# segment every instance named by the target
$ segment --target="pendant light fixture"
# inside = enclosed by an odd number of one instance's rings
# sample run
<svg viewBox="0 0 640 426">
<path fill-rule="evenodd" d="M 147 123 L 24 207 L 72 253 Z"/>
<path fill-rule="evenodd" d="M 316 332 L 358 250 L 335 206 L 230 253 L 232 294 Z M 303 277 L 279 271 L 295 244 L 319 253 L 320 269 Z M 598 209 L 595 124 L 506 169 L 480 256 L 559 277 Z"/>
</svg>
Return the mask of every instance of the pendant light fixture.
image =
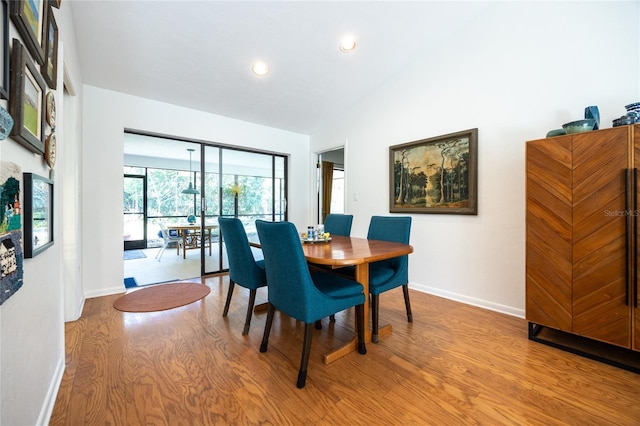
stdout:
<svg viewBox="0 0 640 426">
<path fill-rule="evenodd" d="M 190 168 L 189 166 L 190 174 L 190 178 L 189 185 L 187 189 L 182 190 L 182 193 L 185 194 L 193 195 L 200 194 L 200 191 L 194 188 L 194 186 L 191 181 L 191 176 L 192 172 L 191 167 L 192 151 L 193 153 L 194 149 L 190 148 L 186 150 L 189 151 L 190 163 Z"/>
</svg>

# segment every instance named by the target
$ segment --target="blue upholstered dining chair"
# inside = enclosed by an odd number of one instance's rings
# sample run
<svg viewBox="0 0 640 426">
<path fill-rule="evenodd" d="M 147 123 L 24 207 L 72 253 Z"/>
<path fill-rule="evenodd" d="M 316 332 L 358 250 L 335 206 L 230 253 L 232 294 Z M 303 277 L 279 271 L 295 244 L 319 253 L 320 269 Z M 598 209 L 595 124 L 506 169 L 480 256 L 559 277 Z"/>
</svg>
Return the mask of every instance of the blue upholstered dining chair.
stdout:
<svg viewBox="0 0 640 426">
<path fill-rule="evenodd" d="M 225 306 L 223 312 L 223 317 L 227 316 L 235 284 L 237 284 L 250 290 L 249 299 L 244 328 L 241 335 L 247 335 L 249 331 L 257 290 L 267 284 L 264 264 L 264 260 L 256 261 L 251 250 L 246 232 L 241 221 L 236 218 L 219 218 L 218 221 L 225 244 L 229 265 L 229 286 Z"/>
<path fill-rule="evenodd" d="M 330 233 L 331 235 L 350 236 L 352 225 L 353 219 L 353 215 L 339 214 L 329 214 L 325 217 L 324 224 L 324 231 Z M 322 325 L 320 320 L 318 320 L 315 325 L 316 329 L 321 329 Z M 335 315 L 330 315 L 330 322 L 335 322 Z M 322 268 L 325 269 L 330 269 L 328 268 Z"/>
<path fill-rule="evenodd" d="M 370 264 L 369 273 L 369 290 L 371 297 L 372 327 L 372 341 L 378 343 L 379 317 L 379 294 L 397 287 L 402 286 L 408 322 L 413 322 L 408 289 L 408 254 L 400 257 L 375 262 Z M 411 223 L 411 217 L 400 217 L 372 216 L 370 223 L 367 238 L 377 240 L 389 241 L 409 244 Z"/>
<path fill-rule="evenodd" d="M 294 225 L 289 222 L 269 222 L 257 220 L 256 225 L 264 257 L 268 283 L 268 294 L 269 308 L 260 352 L 266 352 L 271 328 L 276 308 L 288 316 L 305 323 L 305 328 L 303 346 L 297 382 L 297 388 L 305 387 L 314 324 L 316 320 L 352 307 L 356 306 L 356 321 L 358 348 L 360 354 L 367 353 L 364 338 L 364 307 L 365 297 L 362 286 L 353 280 L 325 272 L 319 271 L 310 272 L 302 249 L 299 235 Z"/>
<path fill-rule="evenodd" d="M 324 231 L 329 233 L 333 235 L 350 236 L 353 219 L 353 215 L 339 214 L 329 214 L 325 217 L 324 224 Z"/>
</svg>

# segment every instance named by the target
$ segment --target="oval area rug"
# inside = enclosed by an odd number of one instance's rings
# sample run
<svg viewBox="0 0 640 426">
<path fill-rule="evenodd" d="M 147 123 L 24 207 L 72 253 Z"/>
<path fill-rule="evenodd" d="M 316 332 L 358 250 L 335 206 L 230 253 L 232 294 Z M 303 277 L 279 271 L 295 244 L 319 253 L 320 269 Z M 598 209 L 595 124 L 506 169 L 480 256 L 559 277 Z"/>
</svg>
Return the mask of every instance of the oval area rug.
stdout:
<svg viewBox="0 0 640 426">
<path fill-rule="evenodd" d="M 157 285 L 130 292 L 119 298 L 113 304 L 113 308 L 126 312 L 142 312 L 161 311 L 189 304 L 201 299 L 210 293 L 210 289 L 207 285 L 194 283 L 183 282 L 177 283 Z"/>
</svg>

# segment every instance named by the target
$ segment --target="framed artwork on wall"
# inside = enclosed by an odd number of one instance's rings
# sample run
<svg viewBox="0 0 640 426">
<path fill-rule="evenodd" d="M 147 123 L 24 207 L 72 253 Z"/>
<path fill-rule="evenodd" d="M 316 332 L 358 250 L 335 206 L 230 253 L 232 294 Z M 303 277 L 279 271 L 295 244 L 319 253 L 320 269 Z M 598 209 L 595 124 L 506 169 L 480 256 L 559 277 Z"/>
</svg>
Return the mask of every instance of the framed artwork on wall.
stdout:
<svg viewBox="0 0 640 426">
<path fill-rule="evenodd" d="M 44 61 L 43 38 L 43 26 L 46 10 L 45 6 L 47 0 L 12 0 L 10 3 L 10 15 L 23 41 L 27 47 L 33 58 L 40 66 Z"/>
<path fill-rule="evenodd" d="M 57 68 L 58 46 L 58 29 L 52 9 L 49 5 L 47 12 L 44 29 L 44 51 L 45 55 L 44 62 L 41 67 L 42 75 L 48 85 L 52 89 L 56 89 L 57 83 Z"/>
<path fill-rule="evenodd" d="M 0 162 L 0 272 L 0 305 L 20 289 L 23 283 L 22 217 L 22 211 L 20 202 L 22 173 L 19 165 L 12 162 Z"/>
<path fill-rule="evenodd" d="M 34 257 L 53 245 L 54 241 L 53 236 L 53 210 L 54 190 L 53 181 L 38 175 L 31 173 L 23 173 L 24 197 L 24 258 L 30 258 Z"/>
<path fill-rule="evenodd" d="M 477 140 L 478 128 L 463 131 L 397 145 L 390 147 L 390 193 L 389 197 L 390 213 L 428 213 L 477 215 Z"/>
<path fill-rule="evenodd" d="M 9 59 L 9 17 L 8 4 L 7 0 L 1 0 L 0 5 L 1 16 L 0 17 L 0 63 L 1 61 L 0 70 L 1 73 L 0 78 L 0 98 L 5 99 L 9 99 L 9 66 L 10 68 Z"/>
<path fill-rule="evenodd" d="M 40 154 L 44 153 L 44 117 L 46 84 L 22 45 L 17 39 L 13 39 L 11 59 L 11 78 L 12 82 L 10 88 L 9 111 L 14 119 L 14 125 L 11 134 L 14 139 L 33 152 Z"/>
</svg>

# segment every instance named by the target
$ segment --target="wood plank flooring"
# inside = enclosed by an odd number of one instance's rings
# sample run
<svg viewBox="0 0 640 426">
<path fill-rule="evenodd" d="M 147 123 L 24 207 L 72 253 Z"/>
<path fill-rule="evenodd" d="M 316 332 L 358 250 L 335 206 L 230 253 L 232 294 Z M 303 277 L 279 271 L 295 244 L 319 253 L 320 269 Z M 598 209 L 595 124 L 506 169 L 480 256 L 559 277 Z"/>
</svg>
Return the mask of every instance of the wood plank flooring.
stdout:
<svg viewBox="0 0 640 426">
<path fill-rule="evenodd" d="M 249 336 L 241 336 L 248 292 L 237 286 L 227 319 L 221 316 L 229 278 L 225 275 L 201 279 L 213 291 L 202 301 L 168 311 L 148 313 L 123 313 L 111 307 L 118 295 L 87 299 L 81 319 L 66 325 L 66 354 L 67 366 L 52 415 L 50 425 L 250 425 L 257 424 L 292 425 L 379 424 L 430 425 L 640 425 L 640 375 L 528 340 L 525 320 L 413 291 L 411 297 L 414 322 L 407 324 L 401 289 L 381 295 L 381 324 L 391 323 L 394 332 L 381 338 L 379 344 L 368 343 L 366 355 L 353 354 L 325 366 L 321 354 L 347 341 L 353 334 L 353 310 L 337 314 L 335 324 L 323 319 L 323 330 L 315 330 L 306 388 L 296 388 L 304 325 L 280 314 L 276 314 L 267 353 L 258 352 L 267 313 L 254 314 Z M 256 304 L 266 300 L 266 293 L 259 292 Z"/>
</svg>

